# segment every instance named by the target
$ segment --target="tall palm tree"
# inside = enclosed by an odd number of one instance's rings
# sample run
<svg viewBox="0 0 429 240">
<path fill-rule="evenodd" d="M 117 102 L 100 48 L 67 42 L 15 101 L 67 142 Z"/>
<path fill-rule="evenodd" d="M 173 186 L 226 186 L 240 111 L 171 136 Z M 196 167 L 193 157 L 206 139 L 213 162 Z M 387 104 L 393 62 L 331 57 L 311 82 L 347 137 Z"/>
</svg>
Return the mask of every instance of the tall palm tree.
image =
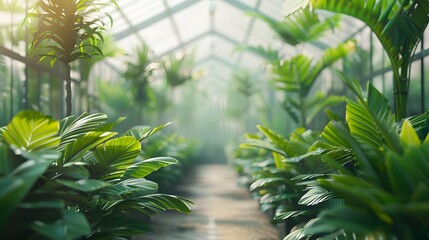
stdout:
<svg viewBox="0 0 429 240">
<path fill-rule="evenodd" d="M 38 56 L 40 61 L 46 58 L 50 58 L 51 67 L 58 60 L 64 64 L 66 87 L 66 116 L 71 115 L 72 110 L 71 69 L 71 63 L 79 58 L 89 59 L 97 55 L 102 55 L 102 52 L 98 46 L 98 42 L 103 40 L 102 32 L 105 30 L 107 25 L 101 14 L 99 7 L 107 4 L 96 0 L 70 0 L 66 1 L 60 0 L 40 0 L 35 5 L 32 13 L 27 14 L 27 20 L 33 18 L 37 19 L 38 26 L 34 31 L 34 35 L 32 41 L 31 50 L 34 55 Z M 115 0 L 110 0 L 111 4 L 117 7 Z M 110 15 L 109 20 L 112 22 Z"/>
</svg>

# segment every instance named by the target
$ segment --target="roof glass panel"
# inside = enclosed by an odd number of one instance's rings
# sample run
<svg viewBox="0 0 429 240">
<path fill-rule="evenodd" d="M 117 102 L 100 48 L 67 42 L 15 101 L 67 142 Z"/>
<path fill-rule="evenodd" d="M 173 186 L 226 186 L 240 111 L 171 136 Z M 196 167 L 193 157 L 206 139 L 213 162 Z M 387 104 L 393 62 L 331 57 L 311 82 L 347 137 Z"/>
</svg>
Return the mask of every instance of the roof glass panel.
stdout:
<svg viewBox="0 0 429 240">
<path fill-rule="evenodd" d="M 157 0 L 159 1 L 147 0 L 140 0 L 138 1 L 128 1 L 124 1 L 121 5 L 121 1 L 118 1 L 118 3 L 123 12 L 126 13 L 125 15 L 133 25 L 135 25 L 160 13 L 165 11 L 166 10 L 163 1 Z"/>
<path fill-rule="evenodd" d="M 179 44 L 177 37 L 168 18 L 167 18 L 141 30 L 140 33 L 143 38 L 153 51 L 157 55 L 171 48 L 173 48 Z"/>
<path fill-rule="evenodd" d="M 199 35 L 204 32 L 209 32 L 210 23 L 209 6 L 206 1 L 202 1 L 189 7 L 175 14 L 174 14 L 173 18 L 182 38 L 183 42 L 185 42 Z"/>
<path fill-rule="evenodd" d="M 246 16 L 244 12 L 239 9 L 232 6 L 223 2 L 217 2 L 217 7 L 216 7 L 219 11 L 215 12 L 214 26 L 215 30 L 226 35 L 230 36 L 230 38 L 240 42 L 243 38 L 247 28 L 250 22 L 250 18 Z"/>
<path fill-rule="evenodd" d="M 264 14 L 272 18 L 277 19 L 281 19 L 283 15 L 282 13 L 283 11 L 283 6 L 284 0 L 265 0 L 260 2 L 259 11 Z"/>
</svg>

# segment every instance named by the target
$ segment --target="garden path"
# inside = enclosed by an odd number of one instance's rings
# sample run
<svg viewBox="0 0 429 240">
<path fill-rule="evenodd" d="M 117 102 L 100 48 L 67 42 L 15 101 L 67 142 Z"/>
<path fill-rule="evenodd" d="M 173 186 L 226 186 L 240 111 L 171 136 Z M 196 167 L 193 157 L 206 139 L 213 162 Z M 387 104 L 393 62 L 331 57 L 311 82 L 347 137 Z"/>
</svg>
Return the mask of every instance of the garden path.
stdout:
<svg viewBox="0 0 429 240">
<path fill-rule="evenodd" d="M 257 202 L 245 188 L 237 186 L 237 176 L 232 167 L 225 164 L 203 164 L 195 167 L 178 187 L 179 195 L 183 196 L 191 200 L 196 204 L 193 207 L 192 214 L 189 215 L 172 212 L 161 214 L 152 219 L 153 225 L 155 232 L 132 238 L 134 240 L 227 240 L 274 240 L 279 239 L 279 234 L 276 229 L 269 221 L 268 216 L 260 212 Z"/>
</svg>

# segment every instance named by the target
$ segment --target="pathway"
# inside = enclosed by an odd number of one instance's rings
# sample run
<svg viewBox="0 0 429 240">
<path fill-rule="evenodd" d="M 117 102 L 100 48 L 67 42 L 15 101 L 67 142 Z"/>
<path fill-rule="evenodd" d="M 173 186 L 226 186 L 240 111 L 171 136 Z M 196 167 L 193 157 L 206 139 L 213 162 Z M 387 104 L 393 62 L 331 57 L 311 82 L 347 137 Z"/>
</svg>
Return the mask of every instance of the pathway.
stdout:
<svg viewBox="0 0 429 240">
<path fill-rule="evenodd" d="M 207 164 L 203 165 L 199 165 L 188 175 L 183 183 L 178 188 L 180 195 L 191 199 L 194 203 L 192 214 L 189 215 L 172 212 L 162 214 L 155 216 L 152 220 L 155 232 L 132 238 L 134 240 L 275 240 L 279 239 L 279 234 L 269 221 L 268 217 L 259 210 L 257 201 L 253 199 L 248 191 L 244 188 L 237 186 L 236 181 L 236 175 L 231 166 L 218 164 Z"/>
</svg>

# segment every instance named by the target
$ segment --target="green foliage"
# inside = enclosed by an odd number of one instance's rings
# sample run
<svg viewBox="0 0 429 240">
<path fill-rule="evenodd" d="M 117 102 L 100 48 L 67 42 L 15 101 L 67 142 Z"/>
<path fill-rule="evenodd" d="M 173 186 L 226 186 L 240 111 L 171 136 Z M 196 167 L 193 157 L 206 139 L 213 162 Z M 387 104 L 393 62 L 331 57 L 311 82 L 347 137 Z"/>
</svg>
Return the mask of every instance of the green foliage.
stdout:
<svg viewBox="0 0 429 240">
<path fill-rule="evenodd" d="M 315 0 L 310 0 L 313 9 L 321 9 L 349 15 L 359 19 L 366 23 L 376 35 L 380 41 L 390 60 L 394 77 L 393 81 L 394 85 L 395 101 L 395 112 L 396 120 L 398 121 L 406 116 L 407 99 L 409 84 L 409 70 L 414 50 L 421 38 L 429 22 L 429 3 L 425 0 L 413 0 L 415 1 L 403 0 L 398 1 L 394 0 L 375 1 L 361 0 L 351 2 L 344 0 L 339 1 Z"/>
<path fill-rule="evenodd" d="M 83 114 L 77 117 L 71 116 L 59 121 L 34 111 L 27 110 L 18 113 L 6 127 L 2 128 L 0 146 L 0 188 L 0 226 L 2 230 L 2 236 L 8 239 L 109 239 L 140 234 L 151 230 L 146 219 L 167 210 L 175 210 L 186 213 L 190 213 L 189 200 L 177 196 L 157 193 L 158 184 L 144 178 L 153 172 L 178 162 L 172 157 L 163 157 L 142 159 L 141 146 L 140 142 L 164 127 L 148 128 L 150 127 L 135 128 L 126 134 L 114 138 L 117 133 L 111 131 L 114 124 L 106 122 L 108 117 L 103 114 Z"/>
<path fill-rule="evenodd" d="M 235 165 L 240 174 L 246 174 L 248 187 L 260 200 L 262 210 L 275 209 L 273 217 L 274 221 L 284 221 L 293 226 L 287 229 L 289 233 L 284 239 L 290 240 L 303 239 L 362 239 L 366 238 L 397 239 L 424 239 L 429 237 L 427 215 L 429 198 L 428 151 L 427 123 L 429 118 L 427 113 L 406 119 L 398 126 L 388 100 L 375 88 L 369 83 L 365 94 L 358 82 L 343 74 L 339 74 L 356 96 L 356 100 L 347 99 L 345 121 L 331 114 L 331 120 L 326 126 L 319 138 L 307 134 L 311 131 L 298 130 L 291 134 L 289 138 L 285 138 L 267 128 L 259 127 L 264 136 L 248 135 L 247 141 L 241 145 L 240 154 L 233 156 Z"/>
<path fill-rule="evenodd" d="M 174 88 L 186 82 L 187 81 L 192 79 L 193 55 L 188 55 L 184 53 L 175 53 L 170 55 L 169 55 L 160 63 L 165 75 L 165 79 L 170 87 Z"/>
<path fill-rule="evenodd" d="M 148 163 L 144 165 L 157 169 L 170 162 L 173 161 L 173 159 L 162 157 L 163 156 L 171 156 L 177 164 L 167 168 L 162 168 L 148 176 L 147 179 L 157 182 L 159 185 L 160 192 L 167 192 L 175 188 L 179 182 L 186 173 L 188 169 L 192 167 L 196 159 L 196 147 L 194 142 L 187 138 L 181 137 L 175 134 L 168 135 L 162 134 L 158 134 L 143 141 L 144 143 L 142 147 L 143 155 L 141 161 Z M 149 159 L 157 159 L 156 163 Z"/>
<path fill-rule="evenodd" d="M 159 66 L 151 58 L 150 51 L 149 47 L 143 43 L 136 51 L 137 56 L 133 59 L 127 62 L 127 68 L 123 75 L 126 81 L 131 84 L 131 92 L 137 105 L 148 102 L 149 101 L 153 101 L 153 98 L 149 82 L 154 70 Z"/>
<path fill-rule="evenodd" d="M 340 19 L 340 15 L 335 15 L 320 21 L 319 16 L 315 12 L 311 11 L 307 8 L 303 8 L 305 9 L 300 9 L 289 15 L 284 18 L 283 21 L 277 21 L 270 18 L 264 15 L 257 13 L 251 13 L 251 15 L 263 20 L 273 29 L 281 40 L 286 43 L 290 45 L 295 46 L 301 43 L 306 42 L 311 42 L 316 40 L 326 31 L 330 29 L 337 27 Z"/>
<path fill-rule="evenodd" d="M 423 139 L 419 138 L 409 119 L 403 122 L 400 133 L 396 132 L 396 125 L 393 114 L 387 100 L 370 83 L 365 97 L 357 82 L 342 76 L 358 98 L 357 102 L 348 99 L 346 111 L 347 124 L 333 120 L 327 125 L 321 136 L 324 140 L 317 146 L 324 150 L 320 156 L 337 173 L 317 179 L 316 186 L 325 190 L 325 192 L 307 192 L 315 197 L 323 197 L 327 192 L 340 199 L 346 204 L 321 211 L 311 223 L 291 234 L 285 239 L 307 239 L 313 236 L 332 234 L 331 236 L 339 236 L 343 234 L 347 236 L 392 238 L 401 239 L 418 239 L 428 237 L 427 222 L 420 215 L 425 213 L 428 199 L 424 197 L 429 185 L 426 169 L 427 162 L 426 143 L 422 144 Z M 292 238 L 299 232 L 300 238 Z"/>
<path fill-rule="evenodd" d="M 64 64 L 65 78 L 66 83 L 65 87 L 66 91 L 66 115 L 70 116 L 72 112 L 72 100 L 71 77 L 70 73 L 71 69 L 70 63 L 78 59 L 90 59 L 94 56 L 99 55 L 103 55 L 98 43 L 104 41 L 102 33 L 106 30 L 107 25 L 104 21 L 99 8 L 110 4 L 93 0 L 71 0 L 67 1 L 51 0 L 41 0 L 36 2 L 32 12 L 27 14 L 26 22 L 30 22 L 31 18 L 38 24 L 33 30 L 33 36 L 30 49 L 33 55 L 38 57 L 40 62 L 46 58 L 50 59 L 50 65 L 53 66 L 57 60 Z M 111 5 L 117 6 L 115 0 L 110 0 Z M 106 13 L 110 20 L 112 23 L 112 18 Z"/>
<path fill-rule="evenodd" d="M 68 64 L 80 58 L 90 58 L 94 55 L 101 55 L 102 53 L 98 45 L 98 41 L 103 39 L 102 33 L 106 28 L 106 24 L 99 15 L 101 7 L 107 4 L 91 0 L 75 0 L 69 1 L 43 0 L 37 2 L 34 8 L 34 12 L 28 14 L 27 19 L 37 18 L 38 26 L 35 30 L 31 50 L 42 60 L 47 57 L 51 58 L 51 66 L 58 60 L 62 62 Z M 112 4 L 116 5 L 115 1 L 111 0 Z"/>
<path fill-rule="evenodd" d="M 306 127 L 323 108 L 342 102 L 344 98 L 337 96 L 326 96 L 322 93 L 312 94 L 312 88 L 322 71 L 336 61 L 344 57 L 355 49 L 355 41 L 348 41 L 336 47 L 327 49 L 319 60 L 313 64 L 313 59 L 307 56 L 301 54 L 285 60 L 273 62 L 272 67 L 273 81 L 277 89 L 285 93 L 285 99 L 283 105 L 286 111 L 292 116 L 295 121 L 299 122 L 301 127 Z"/>
</svg>

